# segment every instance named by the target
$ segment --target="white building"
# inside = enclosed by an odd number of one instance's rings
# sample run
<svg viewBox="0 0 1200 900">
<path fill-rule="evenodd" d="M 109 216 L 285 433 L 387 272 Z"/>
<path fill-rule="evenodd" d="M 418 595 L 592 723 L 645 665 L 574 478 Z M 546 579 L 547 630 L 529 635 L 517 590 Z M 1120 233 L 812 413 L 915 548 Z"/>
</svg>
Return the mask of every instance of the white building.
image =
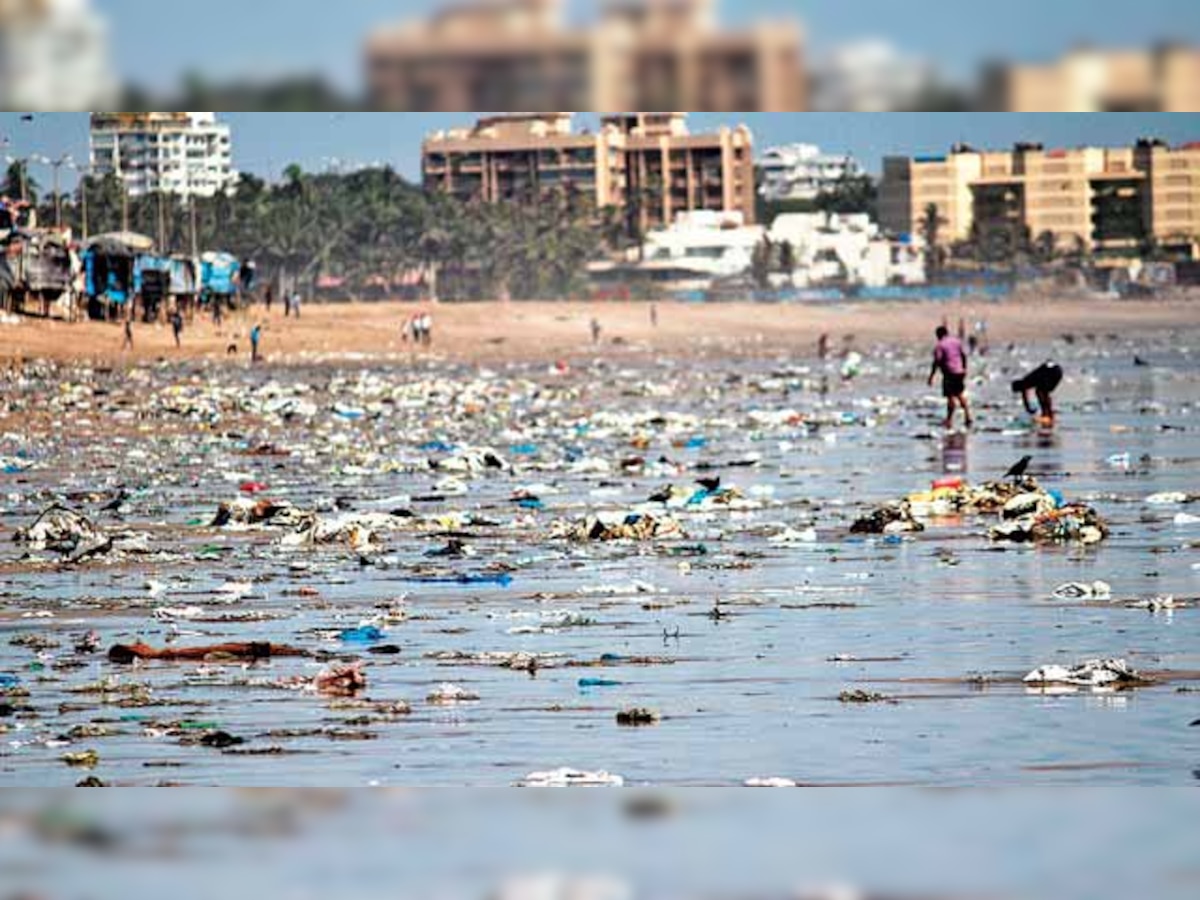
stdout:
<svg viewBox="0 0 1200 900">
<path fill-rule="evenodd" d="M 775 202 L 793 200 L 813 200 L 822 193 L 832 190 L 842 179 L 864 175 L 864 169 L 853 156 L 822 153 L 818 146 L 810 144 L 794 144 L 766 149 L 758 164 L 760 175 L 759 193 L 766 200 Z"/>
<path fill-rule="evenodd" d="M 149 113 L 94 113 L 91 118 L 91 168 L 97 178 L 112 173 L 122 178 L 131 196 L 140 196 L 161 191 L 183 197 L 209 197 L 234 190 L 239 177 L 233 168 L 230 126 L 218 122 L 213 112 L 153 112 Z"/>
<path fill-rule="evenodd" d="M 865 214 L 848 214 L 805 213 L 780 215 L 773 222 L 768 235 L 773 244 L 791 244 L 795 264 L 794 272 L 783 275 L 792 286 L 801 288 L 825 284 L 840 284 L 880 287 L 897 284 L 922 284 L 925 280 L 924 254 L 919 246 L 891 239 Z"/>
<path fill-rule="evenodd" d="M 87 0 L 0 0 L 0 108 L 12 110 L 63 111 L 94 109 L 112 105 L 116 101 L 118 85 L 109 63 L 108 34 L 105 22 L 91 9 Z"/>
<path fill-rule="evenodd" d="M 924 254 L 920 246 L 891 239 L 865 214 L 846 215 L 814 213 L 778 215 L 770 227 L 746 226 L 739 214 L 699 211 L 681 214 L 671 226 L 648 233 L 638 262 L 632 258 L 624 265 L 602 264 L 594 271 L 623 270 L 676 290 L 707 290 L 718 282 L 750 277 L 755 251 L 766 237 L 775 247 L 774 260 L 778 266 L 783 242 L 790 244 L 794 270 L 772 273 L 772 282 L 778 287 L 805 288 L 824 285 L 875 287 L 920 284 L 925 280 Z"/>
<path fill-rule="evenodd" d="M 934 88 L 938 82 L 935 69 L 928 61 L 905 55 L 885 40 L 868 39 L 839 47 L 817 66 L 814 73 L 814 109 L 820 111 L 888 112 L 915 108 L 923 93 Z"/>
<path fill-rule="evenodd" d="M 705 282 L 742 275 L 750 270 L 755 249 L 762 241 L 767 231 L 761 226 L 745 226 L 742 214 L 700 210 L 679 214 L 670 227 L 648 232 L 643 251 L 644 261 L 640 267 L 645 271 L 668 271 L 676 276 L 673 280 L 693 280 Z"/>
</svg>

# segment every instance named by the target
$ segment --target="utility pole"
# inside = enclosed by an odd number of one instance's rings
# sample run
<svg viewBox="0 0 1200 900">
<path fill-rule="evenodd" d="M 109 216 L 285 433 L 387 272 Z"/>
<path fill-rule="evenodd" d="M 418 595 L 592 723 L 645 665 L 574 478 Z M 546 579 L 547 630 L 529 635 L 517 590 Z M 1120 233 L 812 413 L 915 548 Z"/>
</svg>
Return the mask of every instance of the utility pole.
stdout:
<svg viewBox="0 0 1200 900">
<path fill-rule="evenodd" d="M 157 192 L 158 205 L 157 203 L 158 221 L 158 249 L 161 254 L 165 254 L 167 249 L 166 246 L 165 221 L 164 200 L 165 192 L 161 189 Z"/>
<path fill-rule="evenodd" d="M 123 232 L 129 232 L 129 200 L 127 184 L 122 173 L 120 179 L 122 195 L 122 228 Z"/>
<path fill-rule="evenodd" d="M 193 193 L 188 199 L 190 214 L 190 232 L 191 256 L 194 261 L 198 256 L 198 233 L 196 196 Z"/>
</svg>

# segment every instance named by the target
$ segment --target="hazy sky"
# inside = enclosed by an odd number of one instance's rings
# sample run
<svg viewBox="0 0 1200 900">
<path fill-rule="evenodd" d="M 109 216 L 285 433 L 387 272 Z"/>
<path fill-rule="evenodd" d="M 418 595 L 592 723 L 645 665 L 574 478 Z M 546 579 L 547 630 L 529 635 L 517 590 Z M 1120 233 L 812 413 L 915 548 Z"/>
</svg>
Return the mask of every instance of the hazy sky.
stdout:
<svg viewBox="0 0 1200 900">
<path fill-rule="evenodd" d="M 1167 38 L 1200 44 L 1200 19 L 1194 0 L 1010 0 L 986 5 L 966 0 L 717 0 L 724 22 L 743 23 L 764 17 L 797 16 L 804 22 L 814 54 L 852 39 L 884 35 L 908 52 L 938 58 L 952 75 L 966 73 L 983 57 L 1050 57 L 1079 40 L 1106 45 L 1145 45 Z M 424 15 L 442 0 L 96 0 L 93 5 L 107 14 L 113 26 L 116 64 L 121 75 L 147 85 L 160 86 L 174 82 L 183 71 L 196 70 L 224 77 L 233 74 L 272 75 L 300 70 L 327 73 L 344 87 L 356 90 L 360 87 L 360 50 L 365 34 L 376 24 Z M 587 18 L 590 0 L 569 0 L 576 18 Z"/>
<path fill-rule="evenodd" d="M 854 153 L 871 171 L 878 171 L 884 154 L 914 154 L 944 151 L 955 141 L 965 141 L 979 146 L 1006 147 L 1019 140 L 1041 141 L 1051 146 L 1130 143 L 1142 136 L 1159 136 L 1175 144 L 1200 139 L 1200 114 L 1089 114 L 907 113 L 903 114 L 805 113 L 718 114 L 696 113 L 690 118 L 693 131 L 743 121 L 753 129 L 758 150 L 775 143 L 808 142 L 821 144 L 827 151 Z M 267 177 L 277 176 L 288 163 L 298 162 L 310 170 L 323 169 L 333 157 L 352 164 L 387 162 L 412 179 L 418 175 L 421 139 L 430 130 L 471 123 L 475 114 L 363 113 L 228 113 L 220 116 L 234 127 L 235 162 L 239 169 Z M 0 155 L 71 154 L 79 161 L 87 160 L 87 113 L 40 114 L 27 123 L 16 113 L 0 113 L 0 135 L 10 141 Z M 34 168 L 34 176 L 48 188 L 50 170 Z M 593 114 L 580 114 L 579 125 L 594 124 Z"/>
</svg>

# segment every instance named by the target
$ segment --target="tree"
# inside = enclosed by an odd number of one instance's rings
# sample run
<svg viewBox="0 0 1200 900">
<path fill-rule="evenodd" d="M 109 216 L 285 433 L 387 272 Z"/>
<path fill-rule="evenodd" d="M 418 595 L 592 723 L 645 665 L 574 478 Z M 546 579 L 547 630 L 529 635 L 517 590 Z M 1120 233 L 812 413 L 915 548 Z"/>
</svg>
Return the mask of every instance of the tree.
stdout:
<svg viewBox="0 0 1200 900">
<path fill-rule="evenodd" d="M 27 160 L 14 160 L 9 166 L 6 172 L 3 184 L 0 188 L 0 194 L 14 200 L 24 200 L 36 205 L 39 192 L 39 186 L 36 180 L 29 174 Z"/>
<path fill-rule="evenodd" d="M 878 202 L 878 189 L 874 179 L 867 175 L 855 175 L 845 172 L 831 188 L 821 192 L 813 203 L 818 211 L 843 215 L 865 213 L 876 219 Z"/>
<path fill-rule="evenodd" d="M 762 240 L 753 250 L 751 265 L 751 274 L 755 285 L 761 289 L 766 289 L 770 287 L 770 277 L 772 269 L 773 246 L 768 236 L 764 236 Z"/>
<path fill-rule="evenodd" d="M 780 244 L 779 253 L 779 267 L 781 272 L 791 277 L 796 267 L 796 258 L 794 248 L 790 241 L 785 240 Z"/>
<path fill-rule="evenodd" d="M 945 249 L 942 245 L 940 239 L 941 226 L 946 223 L 940 214 L 937 204 L 931 203 L 926 206 L 920 225 L 920 233 L 926 249 L 926 280 L 931 282 L 936 280 L 941 273 L 945 263 Z"/>
</svg>

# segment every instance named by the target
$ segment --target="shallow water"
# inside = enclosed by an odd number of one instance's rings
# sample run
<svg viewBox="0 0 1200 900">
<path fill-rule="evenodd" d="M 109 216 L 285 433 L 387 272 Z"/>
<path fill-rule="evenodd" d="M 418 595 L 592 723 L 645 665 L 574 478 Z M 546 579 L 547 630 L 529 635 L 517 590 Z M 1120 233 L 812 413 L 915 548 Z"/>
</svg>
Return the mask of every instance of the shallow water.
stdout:
<svg viewBox="0 0 1200 900">
<path fill-rule="evenodd" d="M 415 368 L 328 362 L 281 370 L 165 366 L 111 373 L 49 369 L 6 387 L 0 414 L 0 457 L 16 462 L 0 481 L 0 672 L 17 676 L 28 695 L 9 698 L 14 713 L 0 719 L 0 784 L 69 785 L 90 774 L 112 784 L 505 785 L 559 765 L 617 773 L 634 785 L 735 785 L 750 777 L 783 776 L 805 784 L 1028 785 L 1186 785 L 1200 765 L 1200 630 L 1200 608 L 1151 613 L 1118 601 L 1200 595 L 1200 527 L 1173 524 L 1180 507 L 1144 503 L 1156 491 L 1200 492 L 1200 376 L 1187 349 L 1192 333 L 1157 341 L 1087 340 L 993 353 L 977 367 L 977 430 L 945 437 L 923 356 L 875 347 L 859 380 L 820 391 L 823 364 L 805 359 L 691 363 L 632 355 L 559 374 L 528 365 L 481 371 L 428 362 Z M 1041 483 L 1096 505 L 1114 532 L 1097 548 L 993 545 L 983 518 L 939 522 L 900 541 L 848 536 L 856 516 L 948 473 L 993 479 L 1026 452 Z M 236 498 L 241 480 L 265 481 L 269 495 L 332 514 L 335 497 L 356 511 L 413 511 L 366 562 L 346 546 L 284 549 L 278 531 L 228 531 L 207 527 L 219 502 Z M 410 702 L 411 714 L 392 717 L 272 683 L 323 668 L 317 659 L 112 665 L 103 650 L 140 639 L 154 646 L 269 640 L 364 660 L 369 684 L 359 699 Z M 755 510 L 676 511 L 688 538 L 635 544 L 550 541 L 552 521 L 638 506 L 657 488 L 715 474 L 762 504 Z M 56 496 L 120 486 L 132 491 L 120 515 L 100 511 L 103 497 L 71 500 L 99 525 L 149 532 L 154 555 L 66 566 L 9 540 Z M 1118 656 L 1160 679 L 1135 691 L 1027 691 L 1019 679 L 1038 664 Z M 1008 381 L 1051 354 L 1067 368 L 1060 427 L 1052 434 L 1029 431 L 1007 392 Z M 428 469 L 428 441 L 496 448 L 517 471 L 462 477 L 468 493 L 425 501 L 445 474 Z M 379 623 L 400 654 L 380 657 L 334 637 L 390 608 L 406 617 Z M 533 674 L 434 654 L 494 652 L 554 654 Z M 1115 602 L 1057 601 L 1050 594 L 1062 581 L 1110 581 Z M 211 617 L 261 612 L 264 621 L 160 621 L 156 608 L 196 606 Z M 304 387 L 314 407 L 287 420 L 263 403 Z M 438 707 L 424 698 L 443 681 L 473 690 L 479 701 Z M 589 622 L 544 633 L 510 633 L 569 609 Z M 615 712 L 637 705 L 664 717 L 654 727 L 619 728 Z M 149 694 L 76 692 L 108 676 L 149 687 Z M 247 742 L 224 751 L 185 742 L 216 727 Z M 507 587 L 421 580 L 501 571 L 512 576 Z M 677 462 L 677 471 L 623 472 L 618 461 L 634 456 Z M 522 510 L 511 499 L 515 487 L 542 484 L 543 510 Z M 475 554 L 463 560 L 426 557 L 458 533 Z M 770 536 L 815 525 L 816 543 L 780 546 Z M 805 421 L 756 424 L 751 411 L 798 410 Z M 101 757 L 94 770 L 66 766 L 59 757 L 91 748 Z M 861 687 L 895 703 L 842 704 L 839 693 Z M 592 592 L 638 580 L 655 592 L 609 596 Z M 578 458 L 612 462 L 607 475 L 570 470 Z M 100 651 L 74 653 L 75 637 L 96 629 Z M 246 450 L 269 442 L 291 455 L 251 457 Z M 10 643 L 30 634 L 58 642 L 42 649 Z M 112 733 L 67 737 L 72 727 L 92 723 Z M 220 593 L 227 582 L 251 582 L 242 598 Z M 483 523 L 436 520 L 466 510 Z M 641 421 L 605 419 L 604 413 L 643 414 Z M 620 683 L 580 688 L 580 678 Z M 697 417 L 653 421 L 653 412 Z"/>
</svg>

